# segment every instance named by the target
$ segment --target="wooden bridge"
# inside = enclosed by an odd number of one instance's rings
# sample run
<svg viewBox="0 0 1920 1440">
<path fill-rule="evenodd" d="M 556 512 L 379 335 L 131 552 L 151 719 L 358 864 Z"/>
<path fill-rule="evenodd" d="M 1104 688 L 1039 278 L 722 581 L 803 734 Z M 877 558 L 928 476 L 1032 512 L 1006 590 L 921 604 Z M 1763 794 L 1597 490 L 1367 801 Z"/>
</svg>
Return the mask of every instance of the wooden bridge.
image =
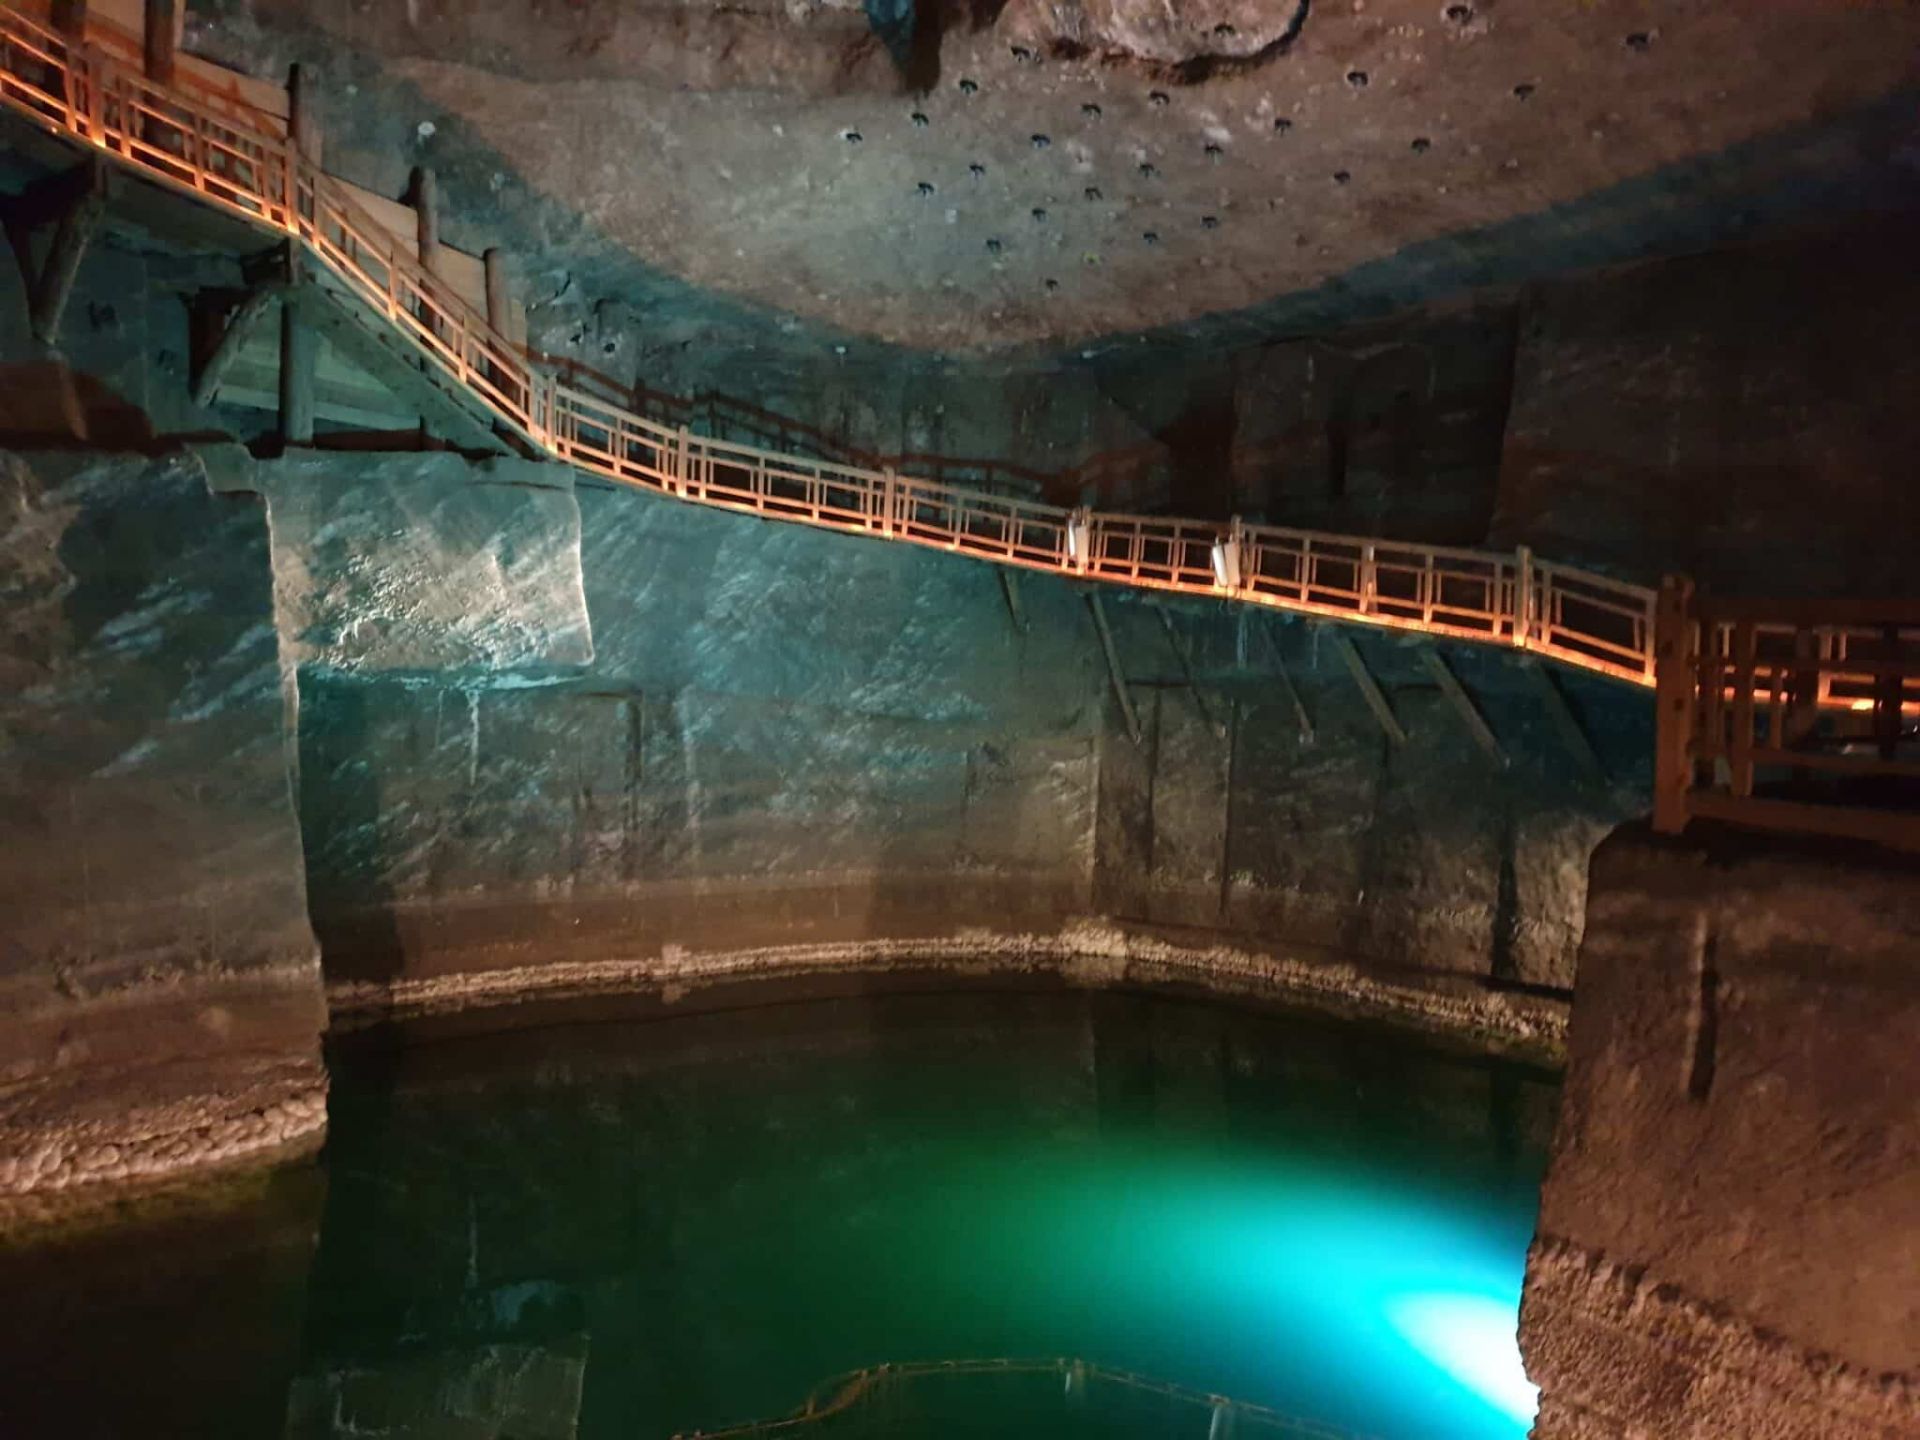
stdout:
<svg viewBox="0 0 1920 1440">
<path fill-rule="evenodd" d="M 312 438 L 312 400 L 288 389 L 288 374 L 313 368 L 314 334 L 406 353 L 416 407 L 440 406 L 480 439 L 678 500 L 942 551 L 1086 582 L 1223 601 L 1435 638 L 1506 647 L 1659 694 L 1656 824 L 1678 830 L 1693 813 L 1920 845 L 1920 816 L 1872 806 L 1754 796 L 1761 773 L 1920 782 L 1920 762 L 1906 756 L 1909 717 L 1920 716 L 1920 610 L 1913 606 L 1721 607 L 1704 611 L 1683 579 L 1654 589 L 1515 552 L 1442 547 L 1269 526 L 1071 508 L 728 441 L 647 418 L 619 401 L 563 382 L 519 341 L 488 266 L 482 310 L 448 276 L 425 224 L 411 241 L 373 213 L 383 203 L 321 169 L 318 139 L 297 86 L 283 91 L 175 54 L 176 5 L 146 0 L 144 35 L 71 1 L 42 15 L 0 8 L 0 101 L 90 157 L 46 192 L 30 219 L 51 232 L 45 263 L 32 278 L 35 329 L 51 343 L 113 167 L 216 208 L 283 246 L 280 274 L 235 309 L 281 297 L 307 315 L 283 340 L 282 409 L 294 409 L 294 439 Z M 210 394 L 234 346 L 226 338 L 210 345 L 196 389 Z"/>
</svg>

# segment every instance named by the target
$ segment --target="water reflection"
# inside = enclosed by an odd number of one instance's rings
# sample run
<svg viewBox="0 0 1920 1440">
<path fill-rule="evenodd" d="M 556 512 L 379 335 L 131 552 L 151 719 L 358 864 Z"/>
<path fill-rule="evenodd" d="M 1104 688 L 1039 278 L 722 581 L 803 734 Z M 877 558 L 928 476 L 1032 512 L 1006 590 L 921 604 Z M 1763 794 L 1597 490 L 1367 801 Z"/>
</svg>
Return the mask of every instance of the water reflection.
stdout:
<svg viewBox="0 0 1920 1440">
<path fill-rule="evenodd" d="M 174 1303 L 116 1308 L 111 1284 L 82 1288 L 73 1331 L 137 1350 L 190 1326 L 209 1341 L 210 1362 L 180 1379 L 203 1413 L 178 1434 L 657 1436 L 789 1413 L 824 1377 L 890 1361 L 1070 1356 L 1376 1436 L 1520 1437 L 1531 1402 L 1507 1363 L 1554 1089 L 1541 1075 L 1358 1027 L 1144 997 L 1053 993 L 869 997 L 673 1018 L 599 1008 L 561 1028 L 369 1037 L 339 1052 L 318 1250 L 290 1306 L 286 1273 L 273 1281 L 278 1311 L 182 1274 L 155 1287 Z M 277 1346 L 279 1429 L 251 1428 L 211 1378 Z M 940 1413 L 887 1419 L 879 1433 L 977 1433 L 995 1405 L 994 1433 L 1021 1433 L 1015 1400 L 977 1390 Z M 136 1432 L 90 1421 L 111 1399 L 70 1386 L 60 1434 Z M 251 1262 L 205 1243 L 203 1278 L 244 1279 Z M 85 1338 L 41 1349 L 69 1370 L 93 1355 Z M 1058 1414 L 1031 1413 L 1030 1433 L 1060 1434 Z M 117 1264 L 144 1251 L 123 1236 Z"/>
</svg>

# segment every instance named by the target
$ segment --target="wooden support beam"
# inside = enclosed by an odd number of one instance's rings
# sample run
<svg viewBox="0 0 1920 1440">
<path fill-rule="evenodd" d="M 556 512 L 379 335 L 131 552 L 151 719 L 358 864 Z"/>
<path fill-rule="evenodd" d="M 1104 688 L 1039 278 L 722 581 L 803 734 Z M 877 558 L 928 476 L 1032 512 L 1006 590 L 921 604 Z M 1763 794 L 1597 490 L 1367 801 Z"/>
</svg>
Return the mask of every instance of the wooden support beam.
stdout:
<svg viewBox="0 0 1920 1440">
<path fill-rule="evenodd" d="M 209 324 L 217 327 L 217 337 L 210 335 L 211 341 L 197 367 L 192 390 L 193 404 L 204 407 L 213 404 L 218 398 L 220 389 L 245 345 L 265 314 L 275 305 L 283 301 L 286 289 L 284 284 L 269 283 L 256 286 L 235 305 L 228 307 L 205 306 L 210 313 Z"/>
<path fill-rule="evenodd" d="M 321 343 L 320 333 L 302 314 L 299 306 L 288 297 L 282 300 L 279 381 L 280 437 L 284 445 L 311 445 L 315 433 L 315 381 Z"/>
<path fill-rule="evenodd" d="M 184 14 L 177 0 L 144 0 L 144 55 L 146 76 L 157 84 L 166 85 L 173 83 L 177 54 Z"/>
<path fill-rule="evenodd" d="M 316 167 L 322 165 L 324 154 L 324 139 L 316 72 L 311 65 L 296 63 L 289 67 L 287 91 L 289 103 L 289 133 L 299 153 Z"/>
<path fill-rule="evenodd" d="M 1104 655 L 1113 692 L 1121 710 L 1130 739 L 1137 746 L 1141 741 L 1142 735 L 1138 719 L 1127 688 L 1098 589 L 1089 589 L 1087 597 Z"/>
<path fill-rule="evenodd" d="M 511 281 L 507 254 L 497 246 L 484 250 L 482 257 L 487 321 L 492 328 L 503 335 L 508 335 L 512 324 Z"/>
<path fill-rule="evenodd" d="M 1332 638 L 1374 716 L 1391 742 L 1403 746 L 1409 737 L 1393 713 L 1387 700 L 1350 637 L 1336 630 Z"/>
<path fill-rule="evenodd" d="M 1260 632 L 1276 675 L 1293 709 L 1301 741 L 1308 744 L 1313 742 L 1315 733 L 1312 721 L 1294 682 L 1270 627 L 1262 625 Z"/>
<path fill-rule="evenodd" d="M 1203 721 L 1217 736 L 1225 736 L 1224 726 L 1213 717 L 1195 675 L 1190 651 L 1179 634 L 1166 607 L 1155 602 L 1153 607 L 1161 623 L 1164 633 L 1180 667 L 1184 681 L 1192 696 L 1195 706 Z"/>
<path fill-rule="evenodd" d="M 439 211 L 436 176 L 429 167 L 414 167 L 411 180 L 411 202 L 416 214 L 416 235 L 418 259 L 423 268 L 433 274 L 439 274 Z"/>
<path fill-rule="evenodd" d="M 32 334 L 43 344 L 53 346 L 80 267 L 106 207 L 110 172 L 104 158 L 93 154 L 77 168 L 34 185 L 7 204 L 4 217 L 6 231 L 18 259 L 29 303 Z M 37 261 L 34 252 L 34 232 L 48 228 L 53 230 L 44 259 Z"/>
<path fill-rule="evenodd" d="M 1421 659 L 1453 706 L 1479 747 L 1502 769 L 1508 766 L 1509 758 L 1475 703 L 1436 647 L 1430 644 L 1420 650 Z"/>
<path fill-rule="evenodd" d="M 1530 658 L 1521 667 L 1532 676 L 1534 686 L 1558 732 L 1565 747 L 1590 779 L 1603 782 L 1606 778 L 1603 763 L 1559 685 L 1547 667 Z"/>
<path fill-rule="evenodd" d="M 1022 610 L 1017 571 L 1008 566 L 995 566 L 995 570 L 998 577 L 1011 622 L 1016 632 L 1023 634 L 1028 632 L 1029 626 Z"/>
</svg>

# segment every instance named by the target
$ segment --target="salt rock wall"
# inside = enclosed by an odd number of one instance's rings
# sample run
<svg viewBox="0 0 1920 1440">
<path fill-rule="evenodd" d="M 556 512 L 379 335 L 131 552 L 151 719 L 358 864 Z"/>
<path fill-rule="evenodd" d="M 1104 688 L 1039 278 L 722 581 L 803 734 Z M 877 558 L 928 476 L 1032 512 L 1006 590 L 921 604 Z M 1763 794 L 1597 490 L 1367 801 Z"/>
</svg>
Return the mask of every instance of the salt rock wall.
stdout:
<svg viewBox="0 0 1920 1440">
<path fill-rule="evenodd" d="M 1104 973 L 1293 987 L 1299 981 L 1343 1004 L 1384 987 L 1453 993 L 1445 1022 L 1472 1027 L 1488 981 L 1564 986 L 1578 938 L 1586 855 L 1600 832 L 1636 805 L 1649 738 L 1643 698 L 1607 684 L 1566 681 L 1607 768 L 1591 777 L 1562 746 L 1533 676 L 1502 653 L 1452 657 L 1506 744 L 1505 765 L 1481 753 L 1416 651 L 1365 636 L 1359 642 L 1410 740 L 1388 742 L 1329 633 L 1200 605 L 1161 610 L 1117 591 L 1103 597 L 1140 738 L 1122 723 L 1086 593 L 1073 585 L 938 553 L 717 513 L 584 480 L 518 515 L 525 552 L 561 556 L 576 535 L 593 659 L 573 669 L 483 665 L 472 652 L 434 672 L 414 657 L 447 652 L 444 617 L 383 609 L 351 656 L 311 648 L 301 668 L 301 813 L 313 910 L 337 1004 L 426 1003 L 554 985 L 701 982 L 763 950 L 817 965 L 940 959 L 1104 967 Z M 354 499 L 341 512 L 387 514 L 398 503 L 420 523 L 404 532 L 371 527 L 366 548 L 330 548 L 339 522 L 275 531 L 282 573 L 316 593 L 374 596 L 451 547 L 445 535 L 493 534 L 528 492 L 446 460 L 342 455 L 260 465 L 262 488 L 312 484 Z M 514 623 L 575 633 L 574 611 L 545 609 L 566 586 L 533 585 Z M 1303 740 L 1268 647 L 1283 655 L 1315 730 Z"/>
<path fill-rule="evenodd" d="M 1480 750 L 1415 648 L 1348 634 L 1407 738 L 1403 745 L 1385 733 L 1353 679 L 1337 630 L 1196 612 L 1174 626 L 1202 684 L 1199 696 L 1187 687 L 1164 627 L 1148 607 L 1115 607 L 1118 642 L 1132 677 L 1143 736 L 1131 745 L 1113 718 L 1103 750 L 1096 902 L 1103 911 L 1152 925 L 1284 940 L 1296 953 L 1348 957 L 1380 973 L 1409 972 L 1566 987 L 1579 941 L 1588 854 L 1607 828 L 1637 807 L 1649 718 L 1633 693 L 1562 677 L 1608 769 L 1601 777 L 1584 772 L 1553 727 L 1535 676 L 1497 653 L 1451 648 L 1445 656 L 1503 745 L 1499 761 Z M 1312 734 L 1276 678 L 1276 659 L 1285 666 Z"/>
<path fill-rule="evenodd" d="M 1911 538 L 1920 532 L 1920 501 L 1909 483 L 1916 435 L 1910 396 L 1920 378 L 1908 323 L 1920 300 L 1911 258 L 1920 233 L 1911 221 L 1886 223 L 1547 283 L 1531 291 L 1525 306 L 1493 538 L 1499 544 L 1528 543 L 1557 560 L 1626 570 L 1645 578 L 1678 571 L 1726 594 L 1895 596 L 1914 593 Z"/>
<path fill-rule="evenodd" d="M 213 490 L 251 466 L 243 452 L 148 457 L 20 451 L 0 456 L 0 678 L 0 1047 L 7 1089 L 0 1103 L 0 1197 L 138 1174 L 318 1139 L 325 1086 L 316 1043 L 325 1018 L 288 770 L 294 748 L 291 673 L 282 663 L 274 614 L 266 512 L 257 496 Z"/>
<path fill-rule="evenodd" d="M 1920 1044 L 1920 872 L 1910 860 L 1709 833 L 1678 843 L 1623 830 L 1595 854 L 1562 1104 L 1522 1309 L 1521 1342 L 1530 1375 L 1541 1385 L 1540 1440 L 1658 1437 L 1662 1440 L 1889 1440 L 1920 1433 L 1920 1312 L 1911 1278 L 1920 1271 L 1920 1143 L 1909 1073 Z"/>
<path fill-rule="evenodd" d="M 1031 632 L 1015 631 L 993 570 L 952 558 L 708 512 L 581 485 L 577 524 L 596 661 L 575 679 L 531 689 L 513 675 L 445 675 L 432 684 L 303 670 L 302 805 L 317 922 L 343 977 L 377 979 L 504 964 L 656 955 L 664 944 L 832 941 L 951 930 L 964 917 L 1056 917 L 1085 903 L 1096 744 L 1088 723 L 1097 659 L 1051 617 L 1070 606 L 1060 588 L 1023 587 Z"/>
<path fill-rule="evenodd" d="M 325 671 L 433 674 L 443 681 L 462 672 L 535 678 L 584 666 L 594 655 L 579 568 L 579 513 L 571 494 L 571 471 L 504 457 L 473 464 L 447 452 L 387 455 L 377 466 L 320 451 L 290 453 L 263 472 L 272 496 L 274 582 L 279 625 L 295 665 Z"/>
</svg>

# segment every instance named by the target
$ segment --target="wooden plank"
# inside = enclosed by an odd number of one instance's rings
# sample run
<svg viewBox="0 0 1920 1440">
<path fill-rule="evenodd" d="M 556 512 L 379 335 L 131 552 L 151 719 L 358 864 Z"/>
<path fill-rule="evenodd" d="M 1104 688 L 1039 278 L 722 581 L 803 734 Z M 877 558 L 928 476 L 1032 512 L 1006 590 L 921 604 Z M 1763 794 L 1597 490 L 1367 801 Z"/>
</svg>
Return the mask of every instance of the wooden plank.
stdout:
<svg viewBox="0 0 1920 1440">
<path fill-rule="evenodd" d="M 1349 636 L 1336 631 L 1333 638 L 1335 644 L 1374 716 L 1391 742 L 1403 746 L 1408 740 L 1407 734 L 1395 716 L 1385 696 Z"/>
<path fill-rule="evenodd" d="M 1089 589 L 1087 597 L 1105 659 L 1113 692 L 1121 710 L 1130 739 L 1137 746 L 1142 737 L 1139 722 L 1127 688 L 1098 589 Z"/>
<path fill-rule="evenodd" d="M 1545 665 L 1530 660 L 1522 666 L 1532 677 L 1534 685 L 1565 747 L 1588 776 L 1597 781 L 1605 781 L 1604 767 L 1597 752 L 1556 680 Z"/>
<path fill-rule="evenodd" d="M 1479 747 L 1502 769 L 1508 766 L 1509 758 L 1479 709 L 1436 647 L 1428 644 L 1421 649 L 1421 659 L 1454 707 Z"/>
</svg>

